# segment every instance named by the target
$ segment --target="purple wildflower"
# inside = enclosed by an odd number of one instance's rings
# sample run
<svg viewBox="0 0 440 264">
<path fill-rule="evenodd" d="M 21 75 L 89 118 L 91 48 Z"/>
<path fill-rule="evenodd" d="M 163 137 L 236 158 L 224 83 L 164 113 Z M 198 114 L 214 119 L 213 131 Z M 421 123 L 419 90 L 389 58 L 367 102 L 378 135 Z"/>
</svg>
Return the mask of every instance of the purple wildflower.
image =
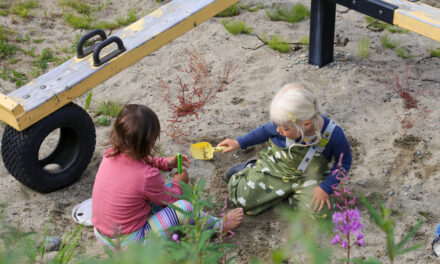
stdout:
<svg viewBox="0 0 440 264">
<path fill-rule="evenodd" d="M 334 244 L 339 244 L 341 240 L 340 236 L 339 236 L 337 233 L 333 239 L 332 239 L 331 243 Z"/>
</svg>

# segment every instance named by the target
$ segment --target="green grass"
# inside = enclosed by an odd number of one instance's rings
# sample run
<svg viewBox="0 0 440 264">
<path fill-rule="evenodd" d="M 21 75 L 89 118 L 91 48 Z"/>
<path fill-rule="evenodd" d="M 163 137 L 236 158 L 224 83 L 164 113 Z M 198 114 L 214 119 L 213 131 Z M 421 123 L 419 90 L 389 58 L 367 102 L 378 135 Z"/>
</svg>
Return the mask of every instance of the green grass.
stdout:
<svg viewBox="0 0 440 264">
<path fill-rule="evenodd" d="M 262 3 L 258 3 L 254 5 L 246 4 L 240 4 L 239 7 L 240 9 L 245 10 L 249 12 L 255 12 L 259 11 L 259 10 L 264 8 L 264 4 Z"/>
<path fill-rule="evenodd" d="M 304 37 L 299 40 L 299 43 L 303 44 L 308 50 L 309 48 L 309 38 L 310 37 L 306 36 Z"/>
<path fill-rule="evenodd" d="M 266 15 L 273 21 L 284 21 L 288 22 L 293 23 L 299 22 L 310 16 L 310 12 L 308 8 L 304 5 L 302 4 L 297 4 L 293 6 L 291 7 L 293 8 L 280 8 L 278 6 L 275 10 L 271 9 L 266 9 Z"/>
<path fill-rule="evenodd" d="M 396 41 L 392 41 L 386 33 L 383 37 L 382 35 L 381 41 L 381 45 L 386 48 L 395 49 L 393 48 L 397 47 L 398 43 Z"/>
<path fill-rule="evenodd" d="M 49 62 L 53 62 L 57 60 L 57 58 L 55 57 L 50 49 L 44 49 L 38 59 L 32 62 L 33 65 L 43 70 L 45 70 L 47 67 Z"/>
<path fill-rule="evenodd" d="M 398 56 L 404 59 L 408 58 L 410 56 L 408 56 L 404 47 L 399 47 L 395 49 L 395 51 L 397 55 Z"/>
<path fill-rule="evenodd" d="M 435 49 L 430 49 L 428 50 L 431 56 L 436 57 L 440 57 L 440 47 L 439 47 Z"/>
<path fill-rule="evenodd" d="M 13 14 L 14 14 L 22 18 L 28 17 L 31 16 L 30 11 L 30 9 L 34 9 L 38 7 L 39 6 L 38 2 L 40 1 L 38 0 L 27 0 L 23 2 L 20 2 L 19 4 L 12 6 L 11 10 Z"/>
<path fill-rule="evenodd" d="M 89 15 L 77 15 L 71 12 L 67 12 L 64 16 L 64 19 L 68 25 L 76 29 L 115 29 L 132 23 L 137 20 L 137 16 L 135 10 L 127 10 L 127 17 L 124 18 L 120 17 L 117 18 L 116 21 L 98 21 L 100 22 L 95 21 L 95 18 Z"/>
<path fill-rule="evenodd" d="M 358 54 L 361 59 L 365 59 L 367 56 L 369 52 L 370 46 L 370 40 L 366 38 L 360 38 L 358 42 Z"/>
<path fill-rule="evenodd" d="M 235 16 L 239 14 L 239 9 L 238 4 L 234 4 L 216 15 L 214 16 L 217 17 L 228 17 Z"/>
<path fill-rule="evenodd" d="M 91 16 L 85 15 L 78 16 L 71 12 L 68 12 L 64 14 L 64 19 L 67 24 L 72 27 L 76 29 L 92 29 L 92 24 L 93 20 Z"/>
<path fill-rule="evenodd" d="M 381 31 L 386 30 L 392 33 L 398 33 L 405 34 L 409 32 L 409 30 L 396 26 L 392 25 L 369 16 L 365 16 L 365 20 L 368 25 L 369 25 L 369 29 L 373 30 L 374 31 Z"/>
<path fill-rule="evenodd" d="M 267 37 L 267 36 L 264 32 L 262 36 L 260 36 L 260 37 L 264 43 L 268 45 L 269 47 L 282 53 L 285 53 L 291 50 L 291 45 L 288 40 L 286 40 L 281 36 L 276 34 L 272 36 L 272 38 Z"/>
<path fill-rule="evenodd" d="M 8 44 L 8 43 L 6 40 L 2 39 L 0 39 L 0 58 L 4 58 L 8 57 L 13 56 L 18 49 L 18 46 L 12 44 Z"/>
<path fill-rule="evenodd" d="M 94 112 L 98 115 L 104 115 L 112 117 L 116 117 L 119 113 L 123 106 L 121 103 L 114 101 L 110 100 L 106 100 L 99 103 L 96 111 Z"/>
<path fill-rule="evenodd" d="M 16 87 L 20 87 L 25 84 L 28 80 L 28 78 L 24 73 L 18 72 L 14 70 L 9 70 L 4 66 L 0 74 L 0 78 L 6 81 L 10 81 L 16 84 Z"/>
<path fill-rule="evenodd" d="M 249 27 L 242 21 L 231 21 L 226 19 L 222 19 L 224 20 L 221 20 L 222 25 L 225 27 L 228 32 L 234 35 L 241 34 L 239 33 L 247 34 L 251 34 L 253 29 Z"/>
</svg>

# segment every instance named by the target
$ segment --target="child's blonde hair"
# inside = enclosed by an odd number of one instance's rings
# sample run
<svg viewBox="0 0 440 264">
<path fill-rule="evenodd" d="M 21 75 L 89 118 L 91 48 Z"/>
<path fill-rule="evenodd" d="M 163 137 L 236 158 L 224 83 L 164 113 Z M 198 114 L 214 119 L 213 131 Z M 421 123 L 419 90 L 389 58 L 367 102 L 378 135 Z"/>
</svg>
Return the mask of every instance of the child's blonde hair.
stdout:
<svg viewBox="0 0 440 264">
<path fill-rule="evenodd" d="M 270 118 L 278 125 L 287 125 L 296 127 L 300 131 L 302 136 L 301 141 L 304 136 L 304 131 L 300 126 L 304 121 L 309 120 L 311 121 L 314 129 L 317 133 L 317 136 L 320 137 L 319 125 L 321 113 L 321 106 L 314 94 L 302 84 L 298 83 L 284 85 L 277 93 L 272 100 L 270 107 Z"/>
</svg>

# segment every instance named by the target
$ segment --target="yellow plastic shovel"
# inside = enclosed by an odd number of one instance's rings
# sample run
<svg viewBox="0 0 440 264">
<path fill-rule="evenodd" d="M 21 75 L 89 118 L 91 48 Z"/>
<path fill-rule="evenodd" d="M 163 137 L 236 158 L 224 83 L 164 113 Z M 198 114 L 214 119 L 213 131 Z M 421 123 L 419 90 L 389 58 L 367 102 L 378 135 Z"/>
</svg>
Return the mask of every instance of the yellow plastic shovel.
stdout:
<svg viewBox="0 0 440 264">
<path fill-rule="evenodd" d="M 192 144 L 190 147 L 191 154 L 193 158 L 201 160 L 208 160 L 213 158 L 213 153 L 222 151 L 227 148 L 226 146 L 218 147 L 212 147 L 210 143 L 206 142 L 199 142 L 201 143 Z"/>
</svg>

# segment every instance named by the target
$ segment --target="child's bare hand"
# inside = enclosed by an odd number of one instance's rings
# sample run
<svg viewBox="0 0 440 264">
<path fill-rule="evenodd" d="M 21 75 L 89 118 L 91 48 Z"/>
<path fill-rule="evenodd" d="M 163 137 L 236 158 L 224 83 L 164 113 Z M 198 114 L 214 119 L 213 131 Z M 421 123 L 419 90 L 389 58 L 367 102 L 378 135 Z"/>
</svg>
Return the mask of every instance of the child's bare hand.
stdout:
<svg viewBox="0 0 440 264">
<path fill-rule="evenodd" d="M 189 177 L 188 174 L 186 170 L 182 170 L 182 173 L 178 174 L 177 173 L 174 175 L 174 179 L 179 179 L 177 180 L 182 181 L 186 183 L 190 182 L 189 181 Z"/>
<path fill-rule="evenodd" d="M 177 155 L 170 157 L 168 157 L 168 168 L 172 169 L 173 168 L 177 168 Z M 190 158 L 186 155 L 183 155 L 182 153 L 182 162 L 184 167 L 189 168 L 189 165 L 191 162 Z"/>
<path fill-rule="evenodd" d="M 312 190 L 312 197 L 311 206 L 313 206 L 313 211 L 316 211 L 318 208 L 318 212 L 320 212 L 325 204 L 327 204 L 329 211 L 331 208 L 329 197 L 329 196 L 321 187 L 317 186 Z M 314 203 L 314 207 L 313 205 Z"/>
<path fill-rule="evenodd" d="M 236 140 L 227 138 L 217 145 L 217 147 L 226 146 L 228 147 L 224 150 L 223 149 L 223 153 L 227 153 L 229 152 L 237 149 L 240 148 L 240 145 L 238 141 Z"/>
</svg>

